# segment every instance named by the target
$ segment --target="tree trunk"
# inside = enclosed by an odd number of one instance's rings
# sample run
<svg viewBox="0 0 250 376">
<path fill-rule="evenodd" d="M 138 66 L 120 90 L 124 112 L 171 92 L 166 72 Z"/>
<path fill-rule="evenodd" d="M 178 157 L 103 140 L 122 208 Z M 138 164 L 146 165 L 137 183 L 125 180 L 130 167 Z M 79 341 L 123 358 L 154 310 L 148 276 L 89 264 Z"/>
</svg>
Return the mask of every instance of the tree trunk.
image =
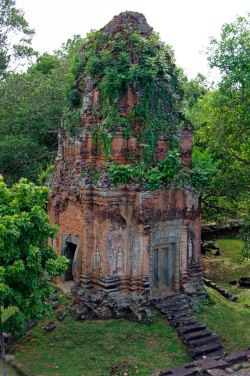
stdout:
<svg viewBox="0 0 250 376">
<path fill-rule="evenodd" d="M 0 331 L 0 335 L 1 349 L 1 353 L 2 369 L 2 375 L 4 376 L 8 376 L 6 361 L 5 356 L 5 347 L 4 336 L 2 331 Z"/>
</svg>

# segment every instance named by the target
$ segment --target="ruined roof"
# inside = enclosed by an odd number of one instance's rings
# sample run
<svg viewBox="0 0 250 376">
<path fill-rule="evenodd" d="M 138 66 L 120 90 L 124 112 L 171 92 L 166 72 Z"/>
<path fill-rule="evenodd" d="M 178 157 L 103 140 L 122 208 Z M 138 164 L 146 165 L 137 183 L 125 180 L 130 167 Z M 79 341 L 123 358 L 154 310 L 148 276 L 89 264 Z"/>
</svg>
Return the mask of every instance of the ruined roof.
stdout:
<svg viewBox="0 0 250 376">
<path fill-rule="evenodd" d="M 96 155 L 89 151 L 94 158 L 104 151 L 106 162 L 110 158 L 124 164 L 139 161 L 144 166 L 152 166 L 165 157 L 168 149 L 173 149 L 177 161 L 182 137 L 182 130 L 187 128 L 187 122 L 182 113 L 183 89 L 179 75 L 179 71 L 175 64 L 173 51 L 170 46 L 164 44 L 148 23 L 144 15 L 140 13 L 125 11 L 116 16 L 102 29 L 91 32 L 84 41 L 75 72 L 75 84 L 68 96 L 72 105 L 66 119 L 65 128 L 74 134 L 80 134 L 83 130 L 92 136 Z M 119 143 L 123 144 L 121 153 L 113 150 L 115 136 L 118 131 L 120 139 Z M 187 152 L 186 165 L 190 162 L 190 156 Z M 131 147 L 126 145 L 132 137 Z M 162 146 L 158 150 L 159 142 Z"/>
<path fill-rule="evenodd" d="M 129 11 L 125 11 L 116 16 L 105 26 L 100 30 L 107 32 L 113 36 L 115 34 L 122 31 L 124 27 L 124 25 L 126 25 L 130 26 L 132 30 L 139 32 L 142 36 L 147 37 L 151 35 L 153 30 L 153 28 L 148 24 L 146 19 L 144 15 L 140 13 L 136 12 Z"/>
</svg>

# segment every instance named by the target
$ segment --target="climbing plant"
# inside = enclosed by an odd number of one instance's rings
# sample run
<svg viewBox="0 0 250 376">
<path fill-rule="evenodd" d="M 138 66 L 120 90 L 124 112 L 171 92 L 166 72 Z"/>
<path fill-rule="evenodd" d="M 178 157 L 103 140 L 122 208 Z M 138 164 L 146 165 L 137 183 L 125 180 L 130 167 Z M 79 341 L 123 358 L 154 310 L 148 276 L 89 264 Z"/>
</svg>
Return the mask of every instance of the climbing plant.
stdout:
<svg viewBox="0 0 250 376">
<path fill-rule="evenodd" d="M 179 173 L 183 166 L 178 152 L 170 150 L 166 156 L 163 160 L 158 162 L 157 166 L 146 168 L 140 163 L 132 164 L 128 165 L 120 164 L 115 164 L 111 165 L 109 169 L 110 177 L 111 181 L 115 184 L 132 183 L 140 183 L 144 182 L 146 189 L 151 190 L 155 190 L 159 189 L 164 186 L 170 186 L 178 188 L 184 181 L 182 180 L 186 180 L 190 177 Z"/>
<path fill-rule="evenodd" d="M 96 119 L 96 126 L 92 124 L 90 129 L 105 151 L 106 156 L 110 154 L 112 138 L 115 132 L 119 130 L 123 132 L 123 137 L 135 136 L 142 146 L 143 151 L 141 163 L 147 168 L 156 164 L 154 156 L 157 141 L 162 137 L 168 136 L 170 143 L 177 139 L 181 127 L 186 123 L 181 111 L 181 103 L 183 94 L 179 76 L 179 71 L 174 62 L 173 52 L 171 47 L 161 42 L 158 35 L 154 33 L 147 37 L 134 30 L 131 25 L 126 25 L 118 32 L 113 35 L 102 30 L 91 32 L 87 37 L 82 48 L 82 58 L 76 62 L 75 71 L 75 80 L 80 91 L 85 92 L 87 84 L 91 81 L 93 86 L 98 90 L 100 97 L 99 103 L 91 109 L 93 115 Z M 124 114 L 121 108 L 124 97 L 128 89 L 132 89 L 138 100 L 134 107 L 130 109 Z M 75 101 L 75 95 L 76 85 L 74 84 L 69 95 L 72 109 L 79 109 L 82 105 L 81 101 Z M 65 123 L 68 130 L 72 130 L 72 123 L 69 121 Z M 179 145 L 175 145 L 176 152 Z"/>
</svg>

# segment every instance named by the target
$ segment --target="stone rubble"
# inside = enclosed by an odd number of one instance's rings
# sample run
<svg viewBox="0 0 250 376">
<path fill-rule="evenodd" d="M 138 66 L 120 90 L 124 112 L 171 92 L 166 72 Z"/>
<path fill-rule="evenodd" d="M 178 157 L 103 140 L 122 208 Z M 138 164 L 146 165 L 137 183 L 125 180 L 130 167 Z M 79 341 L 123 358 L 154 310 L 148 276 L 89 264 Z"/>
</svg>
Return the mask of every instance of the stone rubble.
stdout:
<svg viewBox="0 0 250 376">
<path fill-rule="evenodd" d="M 238 300 L 238 298 L 237 296 L 230 293 L 216 284 L 210 280 L 205 278 L 203 278 L 203 282 L 206 283 L 204 284 L 212 288 L 218 292 L 224 297 L 229 300 L 234 302 Z"/>
<path fill-rule="evenodd" d="M 229 375 L 240 376 L 250 376 L 250 348 L 245 351 L 240 351 L 236 353 L 229 356 L 220 356 L 204 357 L 191 363 L 184 364 L 166 371 L 162 371 L 154 376 L 215 376 L 225 376 Z"/>
</svg>

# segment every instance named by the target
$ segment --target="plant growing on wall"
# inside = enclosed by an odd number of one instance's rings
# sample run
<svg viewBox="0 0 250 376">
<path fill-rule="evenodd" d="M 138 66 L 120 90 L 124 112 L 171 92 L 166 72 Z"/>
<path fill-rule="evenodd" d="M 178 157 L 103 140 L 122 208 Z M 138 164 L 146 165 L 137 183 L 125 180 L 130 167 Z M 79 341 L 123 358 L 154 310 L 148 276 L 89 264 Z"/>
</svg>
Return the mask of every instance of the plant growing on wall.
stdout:
<svg viewBox="0 0 250 376">
<path fill-rule="evenodd" d="M 166 156 L 163 160 L 158 162 L 157 166 L 147 168 L 143 168 L 141 163 L 125 165 L 121 164 L 114 164 L 110 166 L 109 171 L 111 181 L 116 185 L 118 184 L 131 183 L 139 183 L 144 182 L 146 189 L 151 190 L 155 190 L 159 189 L 164 186 L 170 186 L 174 187 L 176 185 L 176 181 L 175 181 L 182 166 L 182 162 L 179 154 L 176 150 L 172 151 L 170 150 Z"/>
<path fill-rule="evenodd" d="M 118 130 L 123 132 L 123 137 L 135 136 L 142 146 L 143 152 L 141 161 L 146 167 L 154 165 L 156 161 L 154 156 L 156 144 L 160 137 L 168 137 L 170 141 L 178 136 L 180 129 L 187 124 L 181 112 L 181 104 L 183 93 L 179 77 L 180 70 L 175 66 L 172 48 L 160 41 L 157 33 L 152 33 L 146 37 L 142 35 L 130 25 L 127 25 L 113 35 L 104 30 L 92 32 L 87 36 L 82 49 L 82 58 L 77 63 L 75 69 L 76 83 L 83 98 L 88 90 L 87 86 L 90 81 L 99 93 L 100 97 L 99 104 L 90 110 L 97 120 L 96 126 L 103 131 L 98 133 L 107 156 L 111 150 L 107 144 L 111 143 L 113 134 Z M 128 90 L 133 90 L 137 103 L 125 114 L 122 109 L 122 102 Z M 72 108 L 81 108 L 82 102 L 71 101 Z M 71 126 L 68 121 L 66 128 L 70 130 Z M 76 89 L 76 84 L 72 88 L 73 93 Z M 89 130 L 97 129 L 91 125 Z M 69 94 L 70 99 L 76 97 Z"/>
</svg>

